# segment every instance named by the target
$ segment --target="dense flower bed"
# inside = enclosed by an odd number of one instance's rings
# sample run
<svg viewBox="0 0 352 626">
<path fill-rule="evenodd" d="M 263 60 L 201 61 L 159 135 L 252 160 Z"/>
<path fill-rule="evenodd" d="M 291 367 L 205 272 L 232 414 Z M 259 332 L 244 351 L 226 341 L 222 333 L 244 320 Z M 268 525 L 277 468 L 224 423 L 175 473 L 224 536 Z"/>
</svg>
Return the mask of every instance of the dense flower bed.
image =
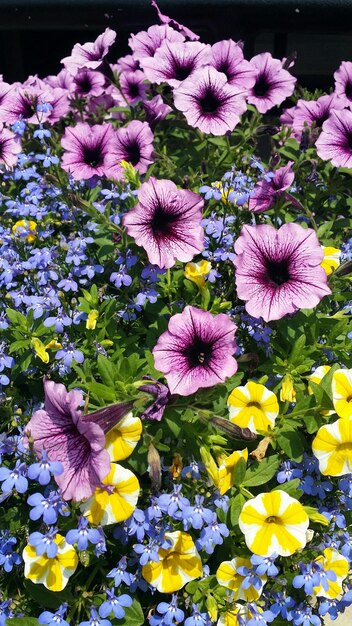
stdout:
<svg viewBox="0 0 352 626">
<path fill-rule="evenodd" d="M 351 282 L 352 62 L 346 61 L 336 70 L 331 94 L 309 93 L 295 83 L 293 57 L 279 61 L 266 52 L 245 61 L 241 44 L 230 40 L 207 45 L 197 35 L 163 14 L 154 3 L 160 23 L 130 37 L 131 54 L 111 63 L 116 33 L 108 28 L 93 42 L 75 45 L 57 76 L 29 77 L 23 84 L 0 82 L 0 152 L 1 172 L 0 281 L 2 292 L 0 321 L 0 625 L 99 626 L 123 625 L 248 626 L 285 625 L 319 626 L 352 604 L 352 580 L 348 572 L 352 557 L 352 417 Z"/>
</svg>

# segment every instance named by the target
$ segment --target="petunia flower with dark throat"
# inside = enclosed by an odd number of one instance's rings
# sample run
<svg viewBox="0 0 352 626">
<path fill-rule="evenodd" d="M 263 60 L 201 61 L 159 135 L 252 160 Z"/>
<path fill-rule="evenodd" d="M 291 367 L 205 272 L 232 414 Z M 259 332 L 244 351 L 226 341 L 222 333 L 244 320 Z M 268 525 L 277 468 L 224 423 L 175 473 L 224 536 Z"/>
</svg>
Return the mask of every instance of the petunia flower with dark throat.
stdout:
<svg viewBox="0 0 352 626">
<path fill-rule="evenodd" d="M 110 170 L 110 176 L 118 180 L 124 178 L 124 169 L 119 165 L 121 161 L 125 161 L 131 163 L 140 174 L 144 174 L 153 162 L 153 144 L 154 136 L 148 123 L 137 120 L 133 120 L 124 127 L 116 129 L 113 149 L 115 166 Z"/>
<path fill-rule="evenodd" d="M 156 52 L 153 57 L 141 59 L 140 63 L 144 71 L 146 78 L 152 83 L 160 84 L 165 83 L 173 87 L 177 87 L 183 81 L 193 75 L 197 69 L 207 64 L 211 58 L 211 50 L 210 46 L 197 42 L 170 42 L 166 41 L 162 45 Z"/>
<path fill-rule="evenodd" d="M 40 459 L 44 449 L 50 461 L 59 461 L 63 467 L 63 473 L 54 477 L 62 492 L 62 497 L 66 500 L 80 501 L 91 496 L 94 491 L 110 471 L 110 457 L 105 447 L 105 434 L 115 426 L 130 410 L 133 402 L 126 402 L 109 406 L 86 415 L 82 414 L 83 395 L 80 390 L 67 391 L 65 385 L 44 379 L 45 402 L 44 409 L 36 410 L 26 427 L 27 445 L 32 442 L 34 451 Z"/>
<path fill-rule="evenodd" d="M 219 41 L 212 46 L 212 58 L 209 64 L 214 66 L 216 70 L 225 74 L 229 83 L 234 86 L 243 88 L 247 90 L 254 86 L 256 73 L 250 62 L 245 60 L 243 55 L 242 46 L 231 39 Z"/>
<path fill-rule="evenodd" d="M 162 334 L 153 350 L 155 367 L 165 375 L 171 393 L 186 396 L 191 395 L 201 388 L 210 387 L 223 382 L 237 371 L 237 363 L 233 355 L 236 350 L 236 343 L 234 337 L 237 327 L 226 314 L 213 315 L 209 312 L 190 306 L 186 306 L 183 312 L 175 315 L 170 318 L 167 331 Z"/>
<path fill-rule="evenodd" d="M 195 71 L 192 76 L 182 82 L 174 91 L 174 103 L 176 108 L 184 113 L 189 125 L 199 129 L 206 133 L 220 136 L 232 131 L 239 122 L 241 115 L 246 111 L 245 91 L 243 87 L 239 88 L 229 84 L 226 75 L 211 66 L 206 66 Z"/>
<path fill-rule="evenodd" d="M 330 115 L 327 121 L 324 122 L 321 133 L 316 142 L 317 153 L 320 158 L 331 162 L 336 167 L 343 167 L 352 168 L 352 112 L 347 109 L 342 110 L 333 110 Z"/>
<path fill-rule="evenodd" d="M 116 32 L 108 27 L 107 27 L 103 33 L 93 42 L 87 42 L 82 45 L 78 43 L 74 45 L 70 56 L 66 57 L 61 60 L 67 70 L 74 76 L 80 68 L 85 68 L 94 70 L 98 68 L 102 63 L 109 50 L 116 38 Z"/>
<path fill-rule="evenodd" d="M 162 268 L 171 268 L 177 260 L 185 262 L 191 261 L 194 256 L 203 250 L 204 234 L 201 224 L 204 201 L 198 194 L 186 189 L 179 189 L 172 181 L 164 179 L 160 180 L 150 177 L 138 190 L 138 204 L 124 216 L 123 223 L 129 235 L 134 238 L 137 245 L 142 247 L 146 250 L 149 262 Z"/>
<path fill-rule="evenodd" d="M 244 226 L 235 244 L 236 257 L 234 261 L 238 297 L 246 302 L 246 311 L 255 318 L 262 317 L 266 322 L 279 319 L 302 308 L 313 309 L 324 296 L 331 293 L 327 283 L 327 275 L 321 264 L 324 253 L 314 230 L 292 223 L 286 223 L 277 230 L 272 225 Z"/>
<path fill-rule="evenodd" d="M 65 151 L 62 157 L 61 164 L 62 168 L 71 174 L 75 180 L 88 180 L 95 176 L 100 176 L 109 175 L 110 171 L 117 163 L 117 158 L 114 154 L 114 148 L 115 134 L 113 128 L 110 124 L 89 125 L 88 123 L 79 123 L 74 127 L 67 127 L 61 141 L 61 144 Z"/>
<path fill-rule="evenodd" d="M 270 53 L 266 52 L 257 55 L 249 61 L 255 71 L 255 83 L 249 91 L 248 100 L 249 103 L 255 105 L 260 113 L 265 113 L 275 106 L 282 104 L 287 97 L 291 96 L 295 88 L 296 80 L 288 71 L 284 69 L 281 61 L 272 57 Z"/>
</svg>

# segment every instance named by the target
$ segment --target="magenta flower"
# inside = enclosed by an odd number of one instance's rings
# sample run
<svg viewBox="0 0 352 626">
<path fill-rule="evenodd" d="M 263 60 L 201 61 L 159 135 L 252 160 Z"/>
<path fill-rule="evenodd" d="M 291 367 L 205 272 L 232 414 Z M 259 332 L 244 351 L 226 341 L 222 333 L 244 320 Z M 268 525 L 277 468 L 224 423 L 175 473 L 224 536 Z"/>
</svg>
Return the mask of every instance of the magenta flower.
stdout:
<svg viewBox="0 0 352 626">
<path fill-rule="evenodd" d="M 149 87 L 145 82 L 146 78 L 143 72 L 139 70 L 133 71 L 126 71 L 120 74 L 119 81 L 121 90 L 125 98 L 130 105 L 133 105 L 137 103 L 146 99 L 146 93 Z"/>
<path fill-rule="evenodd" d="M 298 100 L 297 105 L 294 107 L 293 112 L 292 126 L 294 131 L 295 136 L 300 142 L 302 132 L 307 124 L 310 128 L 314 124 L 316 130 L 314 131 L 312 139 L 316 139 L 324 122 L 328 119 L 331 111 L 334 110 L 340 110 L 344 108 L 344 104 L 343 100 L 333 93 L 331 94 L 322 96 L 316 100 L 307 101 L 302 99 Z"/>
<path fill-rule="evenodd" d="M 71 174 L 75 180 L 90 179 L 95 175 L 100 176 L 109 175 L 110 170 L 119 160 L 114 156 L 115 134 L 111 124 L 94 125 L 92 126 L 86 123 L 80 123 L 73 127 L 67 127 L 61 141 L 61 144 L 65 151 L 63 155 L 61 164 L 63 169 Z"/>
<path fill-rule="evenodd" d="M 287 165 L 276 170 L 273 175 L 269 180 L 265 179 L 261 180 L 254 189 L 254 194 L 249 198 L 248 209 L 256 213 L 260 213 L 269 209 L 275 204 L 276 199 L 280 196 L 292 185 L 294 178 L 294 173 L 292 169 L 293 162 L 291 160 Z"/>
<path fill-rule="evenodd" d="M 256 72 L 250 62 L 245 60 L 241 45 L 231 40 L 223 40 L 216 43 L 212 46 L 212 59 L 210 63 L 217 71 L 222 72 L 226 75 L 229 84 L 248 90 L 253 86 L 255 82 Z"/>
<path fill-rule="evenodd" d="M 75 75 L 78 70 L 82 68 L 95 70 L 100 66 L 108 52 L 116 37 L 116 32 L 109 28 L 106 28 L 104 32 L 93 42 L 88 42 L 83 45 L 76 43 L 73 48 L 71 55 L 62 59 L 61 62 L 72 75 Z"/>
<path fill-rule="evenodd" d="M 335 82 L 335 93 L 342 101 L 344 106 L 350 107 L 352 103 L 352 62 L 348 61 L 343 61 L 339 67 L 334 74 Z"/>
<path fill-rule="evenodd" d="M 133 57 L 139 61 L 148 57 L 153 57 L 155 53 L 165 41 L 174 42 L 182 42 L 186 39 L 182 34 L 178 32 L 166 24 L 167 25 L 153 25 L 146 31 L 141 31 L 136 34 L 132 34 L 129 40 L 129 45 L 133 52 Z"/>
<path fill-rule="evenodd" d="M 262 317 L 266 322 L 279 319 L 302 308 L 314 308 L 324 296 L 331 293 L 327 283 L 327 274 L 320 264 L 323 258 L 323 250 L 314 231 L 293 223 L 286 223 L 277 230 L 272 225 L 244 226 L 235 244 L 236 257 L 234 261 L 236 268 L 236 284 L 238 297 L 246 302 L 246 309 L 249 314 L 257 318 Z"/>
<path fill-rule="evenodd" d="M 74 94 L 80 97 L 95 96 L 99 96 L 104 93 L 105 83 L 105 77 L 99 72 L 95 71 L 85 68 L 80 68 L 77 72 L 73 78 L 73 82 L 72 86 L 73 88 Z"/>
<path fill-rule="evenodd" d="M 237 363 L 233 356 L 236 349 L 234 335 L 237 327 L 226 314 L 213 315 L 209 312 L 187 305 L 182 313 L 172 316 L 168 325 L 168 330 L 161 335 L 153 351 L 155 367 L 164 374 L 171 392 L 186 396 L 195 393 L 199 388 L 210 387 L 223 382 L 237 371 Z"/>
<path fill-rule="evenodd" d="M 119 405 L 113 405 L 84 416 L 79 408 L 83 403 L 83 393 L 79 390 L 66 391 L 66 386 L 44 379 L 45 399 L 45 408 L 35 412 L 26 427 L 27 443 L 33 442 L 34 451 L 40 458 L 44 449 L 50 461 L 58 461 L 64 466 L 63 474 L 55 476 L 55 480 L 62 491 L 62 497 L 66 500 L 72 500 L 79 501 L 90 496 L 110 471 L 110 458 L 108 452 L 104 449 L 105 443 L 105 434 L 131 409 L 131 403 L 123 403 Z"/>
<path fill-rule="evenodd" d="M 183 81 L 194 74 L 195 71 L 209 62 L 211 58 L 211 50 L 210 46 L 197 42 L 166 42 L 156 51 L 155 56 L 141 59 L 140 63 L 144 71 L 146 78 L 152 83 L 160 84 L 164 82 L 173 87 L 177 87 Z"/>
<path fill-rule="evenodd" d="M 198 128 L 207 134 L 222 135 L 229 131 L 231 132 L 240 121 L 240 115 L 246 111 L 245 91 L 229 84 L 225 74 L 219 72 L 211 66 L 207 66 L 196 71 L 190 78 L 183 81 L 179 87 L 174 90 L 174 103 L 177 109 L 183 112 L 189 125 Z"/>
<path fill-rule="evenodd" d="M 4 125 L 0 123 L 0 164 L 3 163 L 6 169 L 12 169 L 16 164 L 18 155 L 21 151 L 21 143 L 18 137 L 14 133 L 7 129 L 2 126 Z"/>
<path fill-rule="evenodd" d="M 248 102 L 256 106 L 260 113 L 265 113 L 273 107 L 282 104 L 287 97 L 291 96 L 294 90 L 296 79 L 288 71 L 284 69 L 280 60 L 273 58 L 271 54 L 267 52 L 256 55 L 249 61 L 255 70 L 256 74 L 256 80 L 254 85 L 249 91 Z"/>
<path fill-rule="evenodd" d="M 191 261 L 194 256 L 202 251 L 203 247 L 204 235 L 201 224 L 204 201 L 198 194 L 186 189 L 178 189 L 171 180 L 156 180 L 153 176 L 138 189 L 138 204 L 124 216 L 123 223 L 129 235 L 134 238 L 137 245 L 142 247 L 146 250 L 149 262 L 162 268 L 171 268 L 177 260 L 185 262 Z"/>
<path fill-rule="evenodd" d="M 131 163 L 140 174 L 144 174 L 147 170 L 150 164 L 153 163 L 153 142 L 154 136 L 147 122 L 143 122 L 136 120 L 132 120 L 127 126 L 118 128 L 115 133 L 114 148 L 114 160 L 117 167 L 112 170 L 110 174 L 115 178 L 119 179 L 124 177 L 124 170 L 118 164 L 123 160 Z"/>
<path fill-rule="evenodd" d="M 330 160 L 332 164 L 337 167 L 352 167 L 352 113 L 349 109 L 339 110 L 332 111 L 328 120 L 324 122 L 321 134 L 316 142 L 316 148 L 319 157 L 324 160 Z"/>
<path fill-rule="evenodd" d="M 44 89 L 37 86 L 27 86 L 25 87 L 14 87 L 6 93 L 1 104 L 1 108 L 0 119 L 8 124 L 14 124 L 17 120 L 22 119 L 29 123 L 38 124 L 46 121 L 50 114 L 50 109 L 39 111 L 37 109 L 38 104 L 50 102 L 51 90 L 47 85 Z"/>
</svg>

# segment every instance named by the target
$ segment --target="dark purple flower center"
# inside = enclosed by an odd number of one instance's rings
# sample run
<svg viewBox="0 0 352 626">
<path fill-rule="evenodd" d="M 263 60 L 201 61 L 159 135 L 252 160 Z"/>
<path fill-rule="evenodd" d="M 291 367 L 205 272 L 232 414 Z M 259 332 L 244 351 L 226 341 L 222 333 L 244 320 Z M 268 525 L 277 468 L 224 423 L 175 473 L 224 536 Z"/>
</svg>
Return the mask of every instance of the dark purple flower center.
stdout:
<svg viewBox="0 0 352 626">
<path fill-rule="evenodd" d="M 288 260 L 274 261 L 270 260 L 266 260 L 266 266 L 267 276 L 271 282 L 275 284 L 276 286 L 280 286 L 290 280 L 289 265 Z"/>
<path fill-rule="evenodd" d="M 211 359 L 213 351 L 213 345 L 209 343 L 204 341 L 200 337 L 195 337 L 192 342 L 192 344 L 186 347 L 184 351 L 184 354 L 188 359 L 190 367 L 196 367 L 202 365 L 206 366 Z"/>
<path fill-rule="evenodd" d="M 136 140 L 134 142 L 125 146 L 126 150 L 126 161 L 130 162 L 133 166 L 137 165 L 140 159 L 141 154 L 140 151 L 140 147 Z"/>
<path fill-rule="evenodd" d="M 260 75 L 257 80 L 254 86 L 254 92 L 256 96 L 261 97 L 266 95 L 269 90 L 270 86 L 270 85 L 265 75 Z"/>
<path fill-rule="evenodd" d="M 85 146 L 84 148 L 83 159 L 84 163 L 94 168 L 101 166 L 103 163 L 103 155 L 102 150 L 100 145 L 95 145 L 97 146 L 91 147 Z"/>
<path fill-rule="evenodd" d="M 20 113 L 23 118 L 26 119 L 30 118 L 35 113 L 36 109 L 37 100 L 36 98 L 33 102 L 25 98 L 22 98 L 21 106 L 21 110 Z"/>
<path fill-rule="evenodd" d="M 91 81 L 87 75 L 80 79 L 76 80 L 77 84 L 80 89 L 81 92 L 85 94 L 87 94 L 91 91 L 92 85 Z"/>
<path fill-rule="evenodd" d="M 186 63 L 181 64 L 177 59 L 174 59 L 173 64 L 173 69 L 172 67 L 173 75 L 169 78 L 173 78 L 179 81 L 182 81 L 186 79 L 194 69 L 194 62 L 190 60 Z"/>
<path fill-rule="evenodd" d="M 347 81 L 345 89 L 345 94 L 348 99 L 351 100 L 352 100 L 352 82 Z"/>
<path fill-rule="evenodd" d="M 140 85 L 137 83 L 130 83 L 128 86 L 128 91 L 129 95 L 131 98 L 135 98 L 139 96 L 140 94 Z"/>
<path fill-rule="evenodd" d="M 220 98 L 210 89 L 208 89 L 203 96 L 199 101 L 201 107 L 204 113 L 215 113 L 218 109 L 221 104 Z"/>
<path fill-rule="evenodd" d="M 160 205 L 158 205 L 155 210 L 153 217 L 151 221 L 151 227 L 155 235 L 165 235 L 170 233 L 170 226 L 178 219 L 177 215 L 168 212 Z"/>
</svg>

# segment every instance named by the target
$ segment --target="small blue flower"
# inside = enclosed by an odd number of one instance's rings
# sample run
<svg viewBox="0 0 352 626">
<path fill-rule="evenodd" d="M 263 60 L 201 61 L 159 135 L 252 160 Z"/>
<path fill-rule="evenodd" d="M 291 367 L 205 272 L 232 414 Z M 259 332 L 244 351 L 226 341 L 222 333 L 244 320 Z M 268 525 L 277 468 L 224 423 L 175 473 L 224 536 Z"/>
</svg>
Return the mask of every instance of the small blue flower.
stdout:
<svg viewBox="0 0 352 626">
<path fill-rule="evenodd" d="M 40 461 L 29 466 L 27 471 L 28 477 L 32 480 L 37 480 L 42 485 L 47 485 L 50 481 L 51 475 L 60 475 L 63 471 L 63 467 L 61 463 L 57 461 L 48 461 L 47 453 L 43 448 L 42 453 L 42 457 Z"/>
<path fill-rule="evenodd" d="M 95 607 L 93 605 L 91 608 L 90 617 L 89 621 L 79 622 L 81 623 L 77 626 L 112 626 L 110 620 L 104 619 L 100 619 L 97 611 Z"/>
<path fill-rule="evenodd" d="M 28 497 L 27 503 L 34 508 L 30 510 L 29 517 L 33 520 L 37 520 L 42 516 L 44 522 L 49 525 L 52 525 L 56 523 L 59 514 L 63 516 L 68 516 L 70 512 L 67 504 L 56 491 L 51 491 L 47 497 L 38 492 Z"/>
<path fill-rule="evenodd" d="M 45 611 L 39 615 L 38 620 L 39 624 L 43 624 L 49 626 L 69 626 L 69 623 L 65 620 L 65 616 L 67 609 L 67 603 L 62 603 L 55 613 L 49 611 Z"/>
<path fill-rule="evenodd" d="M 79 551 L 86 550 L 89 542 L 93 544 L 97 544 L 100 540 L 100 532 L 96 529 L 92 529 L 88 528 L 88 519 L 82 516 L 81 516 L 79 521 L 78 528 L 69 530 L 66 536 L 66 542 L 72 545 L 77 543 L 77 547 Z"/>
<path fill-rule="evenodd" d="M 208 613 L 203 612 L 202 614 L 199 610 L 199 606 L 197 604 L 193 604 L 192 607 L 193 612 L 191 616 L 186 619 L 183 626 L 211 626 L 212 622 Z"/>
<path fill-rule="evenodd" d="M 113 612 L 115 617 L 118 619 L 121 619 L 125 617 L 125 613 L 124 608 L 131 606 L 133 602 L 132 598 L 128 594 L 123 594 L 117 597 L 114 592 L 114 587 L 110 590 L 106 591 L 107 600 L 99 607 L 99 615 L 104 618 L 108 616 Z"/>
<path fill-rule="evenodd" d="M 6 467 L 0 467 L 0 481 L 2 481 L 2 491 L 6 493 L 10 491 L 14 488 L 16 489 L 18 493 L 25 493 L 28 488 L 28 481 L 24 474 L 26 471 L 26 465 L 22 462 L 19 459 L 16 463 L 15 468 L 12 470 Z"/>
<path fill-rule="evenodd" d="M 256 573 L 260 576 L 267 574 L 268 576 L 275 577 L 279 572 L 278 568 L 275 566 L 274 562 L 278 555 L 274 553 L 268 557 L 264 557 L 253 554 L 250 559 L 255 568 Z"/>
<path fill-rule="evenodd" d="M 181 623 L 184 619 L 184 611 L 179 608 L 178 607 L 177 599 L 177 595 L 173 593 L 171 603 L 162 602 L 157 605 L 157 610 L 163 617 L 163 622 L 168 626 L 170 626 L 175 623 Z"/>
<path fill-rule="evenodd" d="M 127 564 L 127 557 L 123 556 L 120 560 L 116 568 L 112 569 L 107 575 L 108 578 L 114 578 L 114 586 L 117 587 L 123 582 L 129 587 L 131 580 L 131 574 L 126 572 Z"/>
</svg>

